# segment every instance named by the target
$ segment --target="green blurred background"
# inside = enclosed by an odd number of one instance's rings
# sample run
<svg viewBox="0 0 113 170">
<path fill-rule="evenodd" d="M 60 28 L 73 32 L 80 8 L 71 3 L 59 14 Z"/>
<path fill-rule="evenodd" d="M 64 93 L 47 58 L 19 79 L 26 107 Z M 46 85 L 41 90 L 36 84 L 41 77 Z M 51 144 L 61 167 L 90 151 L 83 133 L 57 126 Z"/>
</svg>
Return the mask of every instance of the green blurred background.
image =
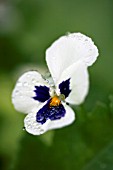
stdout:
<svg viewBox="0 0 113 170">
<path fill-rule="evenodd" d="M 1 0 L 0 3 L 0 170 L 46 170 L 94 170 L 113 170 L 113 0 Z M 77 119 L 71 126 L 58 130 L 47 132 L 46 134 L 39 136 L 33 136 L 22 130 L 24 115 L 16 112 L 11 103 L 11 93 L 17 79 L 24 71 L 34 69 L 40 70 L 47 69 L 45 61 L 45 51 L 51 44 L 55 40 L 62 35 L 66 34 L 68 32 L 81 32 L 91 37 L 97 46 L 98 46 L 100 55 L 96 63 L 89 69 L 90 77 L 90 90 L 84 104 L 78 107 L 73 107 L 76 113 Z"/>
</svg>

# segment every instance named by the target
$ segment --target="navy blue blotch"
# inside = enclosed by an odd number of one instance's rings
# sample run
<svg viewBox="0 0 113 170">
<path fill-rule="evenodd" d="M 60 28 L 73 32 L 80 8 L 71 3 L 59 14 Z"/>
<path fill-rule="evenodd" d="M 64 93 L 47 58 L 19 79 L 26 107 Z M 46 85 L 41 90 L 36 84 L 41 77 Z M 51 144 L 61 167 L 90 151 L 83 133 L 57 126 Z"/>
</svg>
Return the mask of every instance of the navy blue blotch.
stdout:
<svg viewBox="0 0 113 170">
<path fill-rule="evenodd" d="M 33 97 L 33 99 L 38 100 L 40 102 L 44 102 L 50 98 L 49 89 L 48 87 L 44 86 L 35 86 L 35 90 L 34 91 L 36 94 L 37 95 Z"/>
<path fill-rule="evenodd" d="M 65 95 L 65 98 L 68 97 L 71 91 L 70 86 L 70 78 L 66 80 L 59 84 L 60 93 Z"/>
<path fill-rule="evenodd" d="M 65 116 L 66 112 L 66 111 L 63 105 L 61 104 L 58 106 L 54 106 L 50 107 L 50 101 L 52 100 L 50 100 L 37 112 L 36 117 L 36 121 L 42 124 L 44 124 L 48 119 L 52 120 L 56 120 L 60 119 Z"/>
</svg>

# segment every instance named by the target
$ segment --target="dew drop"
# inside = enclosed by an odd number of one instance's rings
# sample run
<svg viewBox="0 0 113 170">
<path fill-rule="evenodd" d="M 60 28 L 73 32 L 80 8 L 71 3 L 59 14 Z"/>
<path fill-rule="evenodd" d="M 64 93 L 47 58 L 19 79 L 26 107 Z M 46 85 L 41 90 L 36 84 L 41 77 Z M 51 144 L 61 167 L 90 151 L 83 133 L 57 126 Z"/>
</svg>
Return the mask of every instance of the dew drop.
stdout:
<svg viewBox="0 0 113 170">
<path fill-rule="evenodd" d="M 36 131 L 40 129 L 36 126 L 36 128 L 35 126 L 33 130 Z"/>
<path fill-rule="evenodd" d="M 29 117 L 26 117 L 25 120 L 28 121 L 29 119 Z"/>
<path fill-rule="evenodd" d="M 24 86 L 28 86 L 28 83 L 26 82 L 23 83 Z"/>
<path fill-rule="evenodd" d="M 33 127 L 30 125 L 28 125 L 27 128 L 30 129 Z"/>
<path fill-rule="evenodd" d="M 40 134 L 43 134 L 44 132 L 44 130 L 42 129 L 40 129 Z"/>
<path fill-rule="evenodd" d="M 26 130 L 25 127 L 23 127 L 23 131 Z"/>
<path fill-rule="evenodd" d="M 88 41 L 88 39 L 85 39 L 85 41 Z"/>
<path fill-rule="evenodd" d="M 70 32 L 66 32 L 66 36 L 69 36 L 71 33 Z"/>
<path fill-rule="evenodd" d="M 30 76 L 30 74 L 28 74 L 27 77 L 28 79 Z"/>
<path fill-rule="evenodd" d="M 17 86 L 21 87 L 22 85 L 22 83 L 20 82 L 18 82 Z"/>
<path fill-rule="evenodd" d="M 46 82 L 49 83 L 49 81 L 50 80 L 46 79 Z"/>
<path fill-rule="evenodd" d="M 18 95 L 19 93 L 18 89 L 17 91 L 16 89 L 15 94 Z"/>
<path fill-rule="evenodd" d="M 36 81 L 35 79 L 32 79 L 32 82 L 33 84 L 37 82 Z"/>
<path fill-rule="evenodd" d="M 19 96 L 22 100 L 24 97 L 21 93 Z"/>
</svg>

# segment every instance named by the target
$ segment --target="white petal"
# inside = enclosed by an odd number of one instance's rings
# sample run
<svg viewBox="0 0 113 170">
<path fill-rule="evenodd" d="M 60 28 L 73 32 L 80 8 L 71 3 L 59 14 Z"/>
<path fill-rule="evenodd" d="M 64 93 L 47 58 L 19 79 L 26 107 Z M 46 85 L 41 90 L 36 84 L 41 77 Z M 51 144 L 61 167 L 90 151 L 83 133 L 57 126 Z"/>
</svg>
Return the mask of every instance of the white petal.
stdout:
<svg viewBox="0 0 113 170">
<path fill-rule="evenodd" d="M 37 108 L 40 103 L 40 102 L 37 101 L 32 98 L 32 97 L 36 96 L 35 92 L 34 91 L 36 84 L 37 86 L 42 85 L 46 85 L 47 87 L 47 83 L 43 80 L 42 76 L 37 72 L 35 71 L 31 71 L 24 73 L 19 79 L 17 82 L 17 83 L 13 91 L 12 96 L 12 103 L 13 103 L 16 110 L 24 113 L 30 113 L 33 109 Z"/>
<path fill-rule="evenodd" d="M 34 135 L 40 135 L 44 133 L 49 130 L 54 129 L 61 128 L 70 124 L 75 120 L 75 114 L 73 110 L 68 106 L 66 105 L 64 106 L 66 110 L 66 112 L 65 117 L 61 118 L 60 120 L 56 120 L 52 121 L 51 120 L 47 120 L 46 123 L 43 124 L 36 122 L 36 112 L 42 107 L 43 107 L 43 105 L 36 111 L 35 112 L 35 113 L 31 113 L 26 116 L 24 120 L 24 125 L 27 132 Z"/>
<path fill-rule="evenodd" d="M 70 87 L 71 91 L 69 95 L 66 99 L 67 102 L 71 104 L 77 104 L 77 105 L 82 103 L 84 100 L 88 92 L 89 84 L 89 80 L 88 75 L 87 68 L 83 61 L 78 61 L 78 62 L 72 65 L 63 72 L 58 83 L 57 88 L 57 92 L 58 96 L 60 92 L 58 88 L 59 84 L 66 80 L 70 78 Z"/>
<path fill-rule="evenodd" d="M 73 110 L 72 110 L 70 106 L 69 108 L 69 106 L 65 104 L 65 106 L 63 103 L 65 110 L 66 108 L 66 112 L 65 116 L 58 120 L 51 121 L 48 126 L 49 131 L 51 129 L 55 129 L 64 127 L 69 125 L 72 124 L 75 119 L 75 114 Z"/>
<path fill-rule="evenodd" d="M 31 113 L 27 115 L 24 120 L 24 125 L 27 132 L 34 135 L 40 135 L 44 133 L 48 130 L 48 125 L 50 122 L 50 120 L 46 121 L 46 124 L 45 122 L 42 126 L 42 124 L 37 122 L 36 119 L 36 113 Z"/>
<path fill-rule="evenodd" d="M 63 36 L 57 40 L 47 49 L 46 54 L 46 61 L 52 76 L 55 82 L 59 79 L 61 73 L 68 67 L 79 60 L 83 60 L 87 66 L 89 66 L 93 64 L 97 58 L 98 54 L 98 50 L 93 41 L 88 37 L 80 33 L 73 33 L 66 36 Z"/>
</svg>

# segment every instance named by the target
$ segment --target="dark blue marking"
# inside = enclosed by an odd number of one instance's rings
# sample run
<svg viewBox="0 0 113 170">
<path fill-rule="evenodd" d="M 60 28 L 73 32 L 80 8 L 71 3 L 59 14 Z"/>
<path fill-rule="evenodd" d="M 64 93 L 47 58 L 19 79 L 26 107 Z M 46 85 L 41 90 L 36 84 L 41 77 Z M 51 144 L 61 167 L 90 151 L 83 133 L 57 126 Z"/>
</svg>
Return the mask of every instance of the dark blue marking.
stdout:
<svg viewBox="0 0 113 170">
<path fill-rule="evenodd" d="M 33 99 L 38 100 L 40 102 L 44 102 L 50 98 L 49 89 L 48 87 L 44 86 L 35 86 L 35 90 L 34 91 L 36 94 L 37 95 L 33 97 Z"/>
<path fill-rule="evenodd" d="M 56 120 L 60 119 L 65 116 L 66 112 L 66 111 L 63 105 L 61 104 L 58 106 L 54 106 L 50 107 L 50 101 L 52 100 L 49 100 L 37 113 L 36 117 L 36 121 L 42 124 L 44 124 L 48 119 L 52 120 Z"/>
<path fill-rule="evenodd" d="M 66 80 L 59 84 L 60 93 L 65 95 L 65 98 L 68 97 L 71 91 L 70 88 L 70 78 Z"/>
</svg>

